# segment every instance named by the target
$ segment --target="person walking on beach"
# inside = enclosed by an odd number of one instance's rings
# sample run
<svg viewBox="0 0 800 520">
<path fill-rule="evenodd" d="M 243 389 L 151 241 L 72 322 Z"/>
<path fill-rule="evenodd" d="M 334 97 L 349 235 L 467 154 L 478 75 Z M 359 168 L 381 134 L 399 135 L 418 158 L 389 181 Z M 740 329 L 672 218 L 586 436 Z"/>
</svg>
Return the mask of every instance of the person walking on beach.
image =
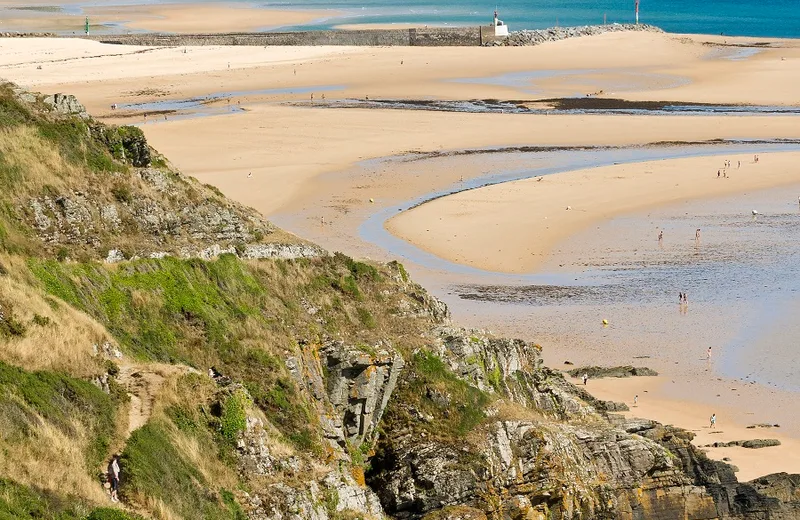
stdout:
<svg viewBox="0 0 800 520">
<path fill-rule="evenodd" d="M 739 161 L 741 160 L 737 161 L 737 169 L 739 169 L 741 165 L 741 161 Z"/>
<path fill-rule="evenodd" d="M 714 413 L 713 412 L 710 418 L 710 427 L 711 429 L 715 429 L 716 418 L 716 414 Z"/>
<path fill-rule="evenodd" d="M 120 476 L 119 454 L 114 454 L 108 466 L 108 478 L 111 485 L 110 490 L 110 494 L 112 502 L 118 502 L 119 474 Z"/>
<path fill-rule="evenodd" d="M 699 242 L 701 237 L 701 231 L 699 227 L 697 230 L 696 228 L 696 234 L 695 238 L 696 242 Z"/>
<path fill-rule="evenodd" d="M 634 397 L 634 407 L 638 406 L 638 395 L 637 393 Z"/>
<path fill-rule="evenodd" d="M 582 376 L 582 378 L 584 386 L 588 385 L 587 384 L 588 378 L 588 376 L 585 372 Z"/>
<path fill-rule="evenodd" d="M 712 357 L 712 347 L 709 346 L 707 350 L 707 360 L 710 361 Z"/>
<path fill-rule="evenodd" d="M 683 302 L 683 293 L 681 292 L 679 292 L 679 304 L 682 304 Z"/>
<path fill-rule="evenodd" d="M 684 304 L 688 304 L 688 297 L 687 293 L 684 292 L 683 295 L 683 302 Z"/>
<path fill-rule="evenodd" d="M 718 178 L 722 177 L 721 176 L 721 170 L 718 169 Z"/>
<path fill-rule="evenodd" d="M 659 232 L 658 237 L 658 242 L 661 243 L 663 242 L 663 230 Z"/>
</svg>

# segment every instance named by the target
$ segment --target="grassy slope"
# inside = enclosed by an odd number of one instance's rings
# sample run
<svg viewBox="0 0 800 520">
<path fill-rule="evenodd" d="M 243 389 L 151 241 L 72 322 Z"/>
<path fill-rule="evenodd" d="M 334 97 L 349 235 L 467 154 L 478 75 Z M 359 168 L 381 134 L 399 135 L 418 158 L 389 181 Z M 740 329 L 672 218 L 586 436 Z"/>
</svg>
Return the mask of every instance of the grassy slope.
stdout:
<svg viewBox="0 0 800 520">
<path fill-rule="evenodd" d="M 244 384 L 259 410 L 276 429 L 283 447 L 307 458 L 323 458 L 317 414 L 285 367 L 283 359 L 334 338 L 371 352 L 375 343 L 388 341 L 410 361 L 397 395 L 437 418 L 429 427 L 439 435 L 462 437 L 481 423 L 490 398 L 454 377 L 443 364 L 425 349 L 432 320 L 429 316 L 412 317 L 407 310 L 421 308 L 410 292 L 419 292 L 399 264 L 376 267 L 341 256 L 291 261 L 244 261 L 227 254 L 215 260 L 144 259 L 110 266 L 97 261 L 98 253 L 118 243 L 153 240 L 135 230 L 123 236 L 99 236 L 102 248 L 69 243 L 44 244 L 32 233 L 25 207 L 25 198 L 91 186 L 105 186 L 89 194 L 107 201 L 135 196 L 140 188 L 127 165 L 119 160 L 118 140 L 98 138 L 82 120 L 50 120 L 15 100 L 6 86 L 0 89 L 0 309 L 5 313 L 0 328 L 0 450 L 19 455 L 0 463 L 0 477 L 5 477 L 0 494 L 0 518 L 125 519 L 118 510 L 91 510 L 105 498 L 96 478 L 111 447 L 121 444 L 126 402 L 119 392 L 108 396 L 84 380 L 110 368 L 92 353 L 92 346 L 110 340 L 139 363 L 162 362 L 187 364 L 203 372 L 210 366 Z M 188 375 L 170 381 L 147 425 L 133 433 L 123 452 L 123 496 L 142 512 L 162 518 L 242 518 L 235 496 L 244 484 L 237 478 L 232 453 L 236 432 L 243 427 L 244 406 L 235 395 L 220 395 L 207 378 Z M 423 391 L 430 386 L 453 396 L 455 412 L 442 415 Z M 403 406 L 390 409 L 396 420 L 405 420 Z"/>
</svg>

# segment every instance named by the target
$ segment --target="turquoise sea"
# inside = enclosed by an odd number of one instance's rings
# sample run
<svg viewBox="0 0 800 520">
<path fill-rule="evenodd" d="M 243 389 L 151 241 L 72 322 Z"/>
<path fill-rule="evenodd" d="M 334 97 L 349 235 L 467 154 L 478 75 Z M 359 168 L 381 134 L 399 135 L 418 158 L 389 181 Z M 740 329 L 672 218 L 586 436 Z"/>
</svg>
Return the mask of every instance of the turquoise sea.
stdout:
<svg viewBox="0 0 800 520">
<path fill-rule="evenodd" d="M 315 22 L 312 27 L 325 28 L 346 23 L 414 23 L 434 25 L 469 25 L 487 23 L 491 20 L 493 11 L 497 7 L 501 18 L 514 30 L 603 23 L 604 19 L 608 22 L 630 23 L 634 21 L 634 0 L 496 0 L 462 0 L 457 2 L 438 0 L 406 0 L 402 3 L 383 0 L 304 0 L 300 1 L 256 2 L 256 4 L 271 8 L 331 9 L 341 12 L 343 16 Z M 640 0 L 640 22 L 656 25 L 669 32 L 759 36 L 770 37 L 800 37 L 800 0 Z M 310 28 L 310 26 L 300 26 L 295 29 Z"/>
</svg>

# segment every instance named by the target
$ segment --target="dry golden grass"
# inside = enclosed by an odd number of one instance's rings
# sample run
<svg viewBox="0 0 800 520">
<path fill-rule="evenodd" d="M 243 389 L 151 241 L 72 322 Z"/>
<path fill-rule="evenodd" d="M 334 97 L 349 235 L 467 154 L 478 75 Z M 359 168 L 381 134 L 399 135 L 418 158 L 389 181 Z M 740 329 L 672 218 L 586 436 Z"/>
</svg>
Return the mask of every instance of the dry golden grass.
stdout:
<svg viewBox="0 0 800 520">
<path fill-rule="evenodd" d="M 92 477 L 93 468 L 86 468 L 85 453 L 89 438 L 84 426 L 75 419 L 72 424 L 72 432 L 68 435 L 41 419 L 33 428 L 29 438 L 22 442 L 17 442 L 10 446 L 0 440 L 0 448 L 4 455 L 0 460 L 0 474 L 19 483 L 55 492 L 61 495 L 70 495 L 79 496 L 95 503 L 103 503 L 108 499 L 98 479 Z"/>
<path fill-rule="evenodd" d="M 10 304 L 17 320 L 26 325 L 26 333 L 20 338 L 13 338 L 5 342 L 0 350 L 0 360 L 30 370 L 55 370 L 62 371 L 76 377 L 84 377 L 97 374 L 100 367 L 99 360 L 94 354 L 93 345 L 101 345 L 111 337 L 102 326 L 86 315 L 65 304 L 59 304 L 55 309 L 48 301 L 43 293 L 8 276 L 2 276 L 0 280 L 0 298 Z M 38 325 L 33 320 L 37 315 L 51 321 L 46 325 Z"/>
<path fill-rule="evenodd" d="M 47 185 L 52 186 L 58 189 L 65 187 L 62 177 L 80 174 L 80 170 L 66 162 L 59 152 L 58 148 L 52 143 L 41 137 L 34 127 L 26 126 L 17 126 L 0 130 L 0 153 L 9 169 L 19 171 L 22 177 L 20 182 L 12 183 L 12 189 L 19 190 L 40 190 Z"/>
<path fill-rule="evenodd" d="M 153 513 L 154 517 L 160 520 L 183 520 L 182 517 L 175 513 L 160 499 L 151 497 L 147 497 L 145 501 L 149 510 Z"/>
</svg>

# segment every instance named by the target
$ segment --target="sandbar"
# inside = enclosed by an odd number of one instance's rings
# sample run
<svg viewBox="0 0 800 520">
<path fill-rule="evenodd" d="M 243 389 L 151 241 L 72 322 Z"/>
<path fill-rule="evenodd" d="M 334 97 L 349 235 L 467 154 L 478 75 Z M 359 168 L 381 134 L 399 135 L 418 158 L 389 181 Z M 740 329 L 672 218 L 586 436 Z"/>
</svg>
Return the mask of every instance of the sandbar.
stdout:
<svg viewBox="0 0 800 520">
<path fill-rule="evenodd" d="M 800 152 L 761 154 L 757 164 L 752 155 L 697 157 L 609 166 L 567 172 L 469 190 L 429 202 L 395 217 L 387 223 L 387 228 L 394 234 L 443 258 L 489 271 L 512 273 L 533 272 L 545 259 L 557 242 L 599 221 L 646 208 L 693 199 L 739 193 L 776 186 L 800 183 Z M 724 160 L 732 161 L 733 168 L 724 168 Z M 724 176 L 717 176 L 724 169 Z"/>
</svg>

